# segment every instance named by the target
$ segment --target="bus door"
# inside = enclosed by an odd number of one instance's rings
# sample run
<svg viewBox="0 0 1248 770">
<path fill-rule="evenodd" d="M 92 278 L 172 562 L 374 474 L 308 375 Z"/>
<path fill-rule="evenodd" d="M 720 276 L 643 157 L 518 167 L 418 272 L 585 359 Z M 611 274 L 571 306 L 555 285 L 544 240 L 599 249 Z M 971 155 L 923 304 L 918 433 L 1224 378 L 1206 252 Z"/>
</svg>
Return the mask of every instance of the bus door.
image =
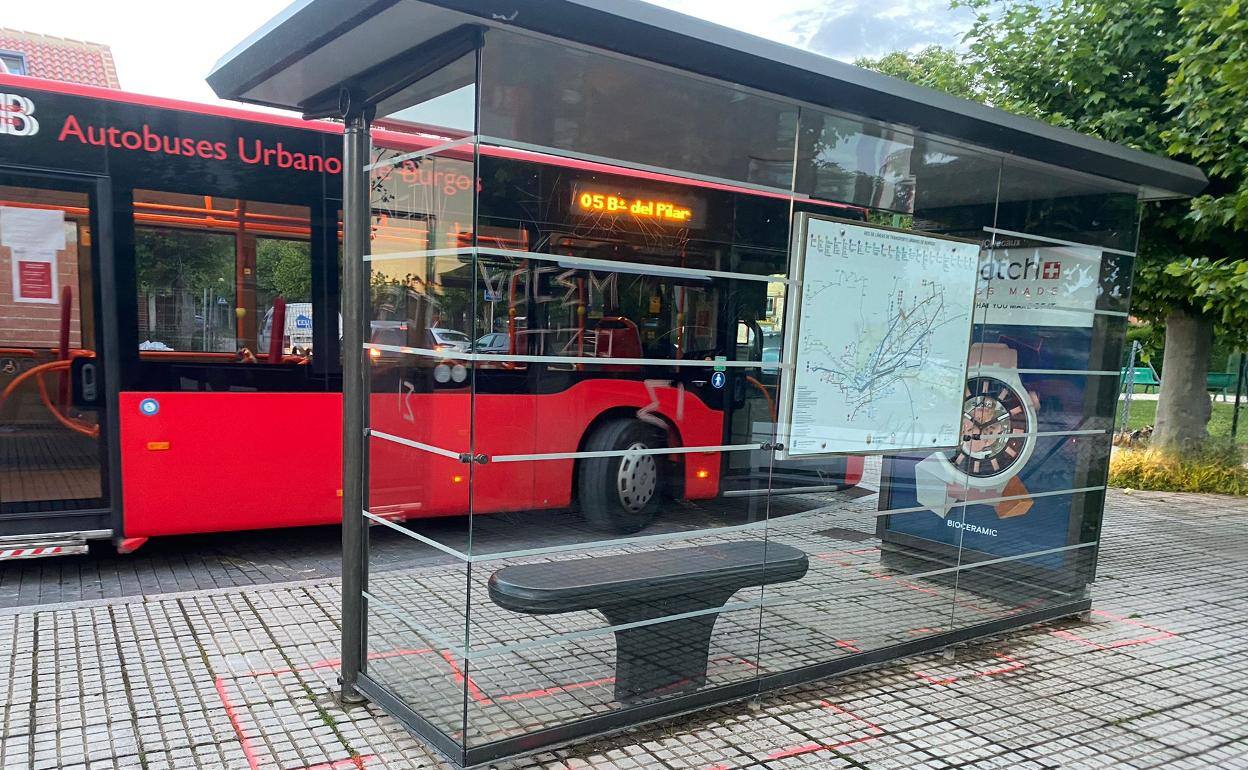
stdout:
<svg viewBox="0 0 1248 770">
<path fill-rule="evenodd" d="M 734 368 L 726 373 L 731 388 L 725 400 L 725 443 L 732 445 L 755 444 L 761 445 L 773 441 L 777 399 L 777 371 L 770 366 L 765 333 L 756 319 L 736 317 L 732 331 L 732 359 L 738 361 L 765 362 L 760 365 Z M 771 452 L 760 450 L 753 452 L 733 452 L 726 455 L 725 489 L 754 488 L 757 484 L 766 487 Z"/>
<path fill-rule="evenodd" d="M 37 550 L 36 543 L 62 553 L 84 551 L 86 538 L 106 536 L 113 528 L 109 451 L 113 435 L 106 414 L 114 402 L 105 389 L 116 376 L 104 366 L 115 338 L 103 325 L 112 298 L 101 294 L 102 285 L 111 286 L 111 260 L 101 258 L 101 202 L 109 194 L 103 182 L 55 176 L 0 172 L 0 553 Z M 38 535 L 57 535 L 41 541 Z"/>
</svg>

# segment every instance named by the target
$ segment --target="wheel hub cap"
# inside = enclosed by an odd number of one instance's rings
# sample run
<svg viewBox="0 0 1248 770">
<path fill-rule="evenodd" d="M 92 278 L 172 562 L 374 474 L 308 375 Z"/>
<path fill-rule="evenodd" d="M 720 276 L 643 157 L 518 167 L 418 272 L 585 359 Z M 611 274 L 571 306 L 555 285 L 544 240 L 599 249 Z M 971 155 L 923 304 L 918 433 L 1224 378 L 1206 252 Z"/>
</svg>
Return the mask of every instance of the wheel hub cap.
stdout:
<svg viewBox="0 0 1248 770">
<path fill-rule="evenodd" d="M 654 496 L 657 490 L 658 473 L 656 461 L 652 455 L 626 455 L 621 458 L 617 474 L 617 491 L 621 505 L 630 512 L 640 512 Z M 634 442 L 627 450 L 640 450 L 650 448 L 641 442 Z"/>
</svg>

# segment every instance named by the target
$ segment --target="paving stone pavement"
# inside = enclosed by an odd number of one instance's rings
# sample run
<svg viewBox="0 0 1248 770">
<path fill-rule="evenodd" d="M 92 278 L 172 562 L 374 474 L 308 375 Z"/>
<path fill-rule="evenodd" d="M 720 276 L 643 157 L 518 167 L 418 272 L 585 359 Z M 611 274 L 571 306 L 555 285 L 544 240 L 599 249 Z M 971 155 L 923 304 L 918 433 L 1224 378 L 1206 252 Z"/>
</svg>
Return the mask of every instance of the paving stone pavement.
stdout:
<svg viewBox="0 0 1248 770">
<path fill-rule="evenodd" d="M 810 768 L 1174 768 L 1248 768 L 1248 574 L 1248 498 L 1110 491 L 1092 620 L 1051 623 L 960 648 L 952 661 L 935 653 L 765 696 L 758 703 L 727 706 L 499 766 L 508 770 L 572 768 L 638 768 L 722 770 Z M 338 584 L 334 578 L 0 609 L 0 768 L 324 770 L 442 767 L 441 763 L 395 721 L 370 706 L 344 713 L 331 703 L 337 640 Z"/>
</svg>

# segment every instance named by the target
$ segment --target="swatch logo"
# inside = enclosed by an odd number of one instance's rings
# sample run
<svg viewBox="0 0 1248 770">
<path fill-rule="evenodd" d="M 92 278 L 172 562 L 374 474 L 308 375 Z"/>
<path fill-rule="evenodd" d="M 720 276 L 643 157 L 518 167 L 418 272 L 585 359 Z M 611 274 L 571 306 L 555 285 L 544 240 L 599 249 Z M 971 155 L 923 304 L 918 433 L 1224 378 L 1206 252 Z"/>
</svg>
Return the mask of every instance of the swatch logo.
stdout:
<svg viewBox="0 0 1248 770">
<path fill-rule="evenodd" d="M 32 136 L 39 131 L 39 123 L 33 116 L 35 109 L 33 101 L 26 97 L 15 94 L 0 94 L 0 135 L 6 134 L 16 136 Z"/>
</svg>

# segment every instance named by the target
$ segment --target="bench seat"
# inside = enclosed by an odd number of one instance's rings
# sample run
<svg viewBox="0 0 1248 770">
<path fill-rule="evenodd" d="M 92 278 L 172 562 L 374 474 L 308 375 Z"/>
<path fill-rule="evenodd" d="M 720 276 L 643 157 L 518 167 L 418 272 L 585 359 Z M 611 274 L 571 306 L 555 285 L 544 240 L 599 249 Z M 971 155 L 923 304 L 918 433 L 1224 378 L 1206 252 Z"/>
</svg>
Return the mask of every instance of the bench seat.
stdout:
<svg viewBox="0 0 1248 770">
<path fill-rule="evenodd" d="M 741 588 L 799 580 L 809 567 L 807 553 L 783 544 L 752 540 L 701 546 L 504 567 L 492 575 L 487 586 L 491 599 L 501 607 L 520 613 L 543 614 L 598 610 L 612 626 L 650 621 L 670 615 L 702 614 L 616 630 L 616 699 L 626 701 L 696 688 L 705 684 L 711 635 L 719 609 Z"/>
</svg>

